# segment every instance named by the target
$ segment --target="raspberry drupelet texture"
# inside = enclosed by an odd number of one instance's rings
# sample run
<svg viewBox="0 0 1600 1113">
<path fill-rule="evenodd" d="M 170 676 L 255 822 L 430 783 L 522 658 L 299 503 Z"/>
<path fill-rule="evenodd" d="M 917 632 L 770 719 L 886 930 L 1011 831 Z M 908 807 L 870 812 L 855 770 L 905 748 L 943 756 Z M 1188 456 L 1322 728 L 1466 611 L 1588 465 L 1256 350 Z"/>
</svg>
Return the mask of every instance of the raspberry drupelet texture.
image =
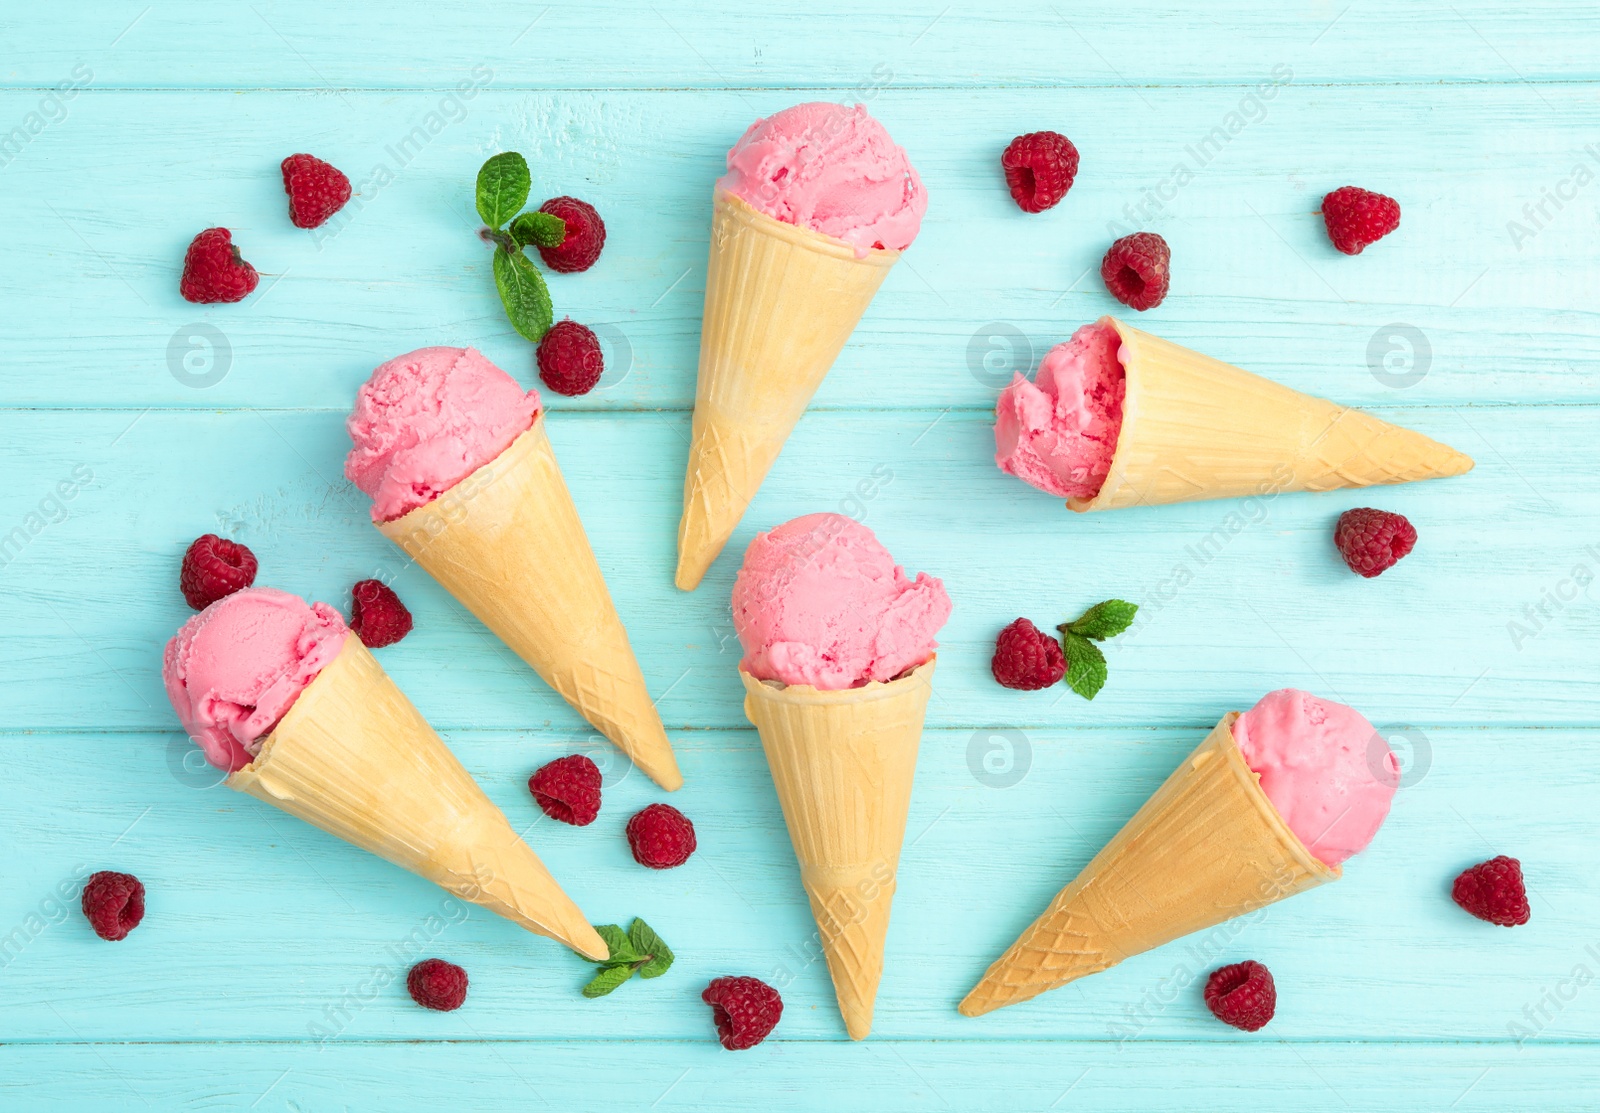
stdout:
<svg viewBox="0 0 1600 1113">
<path fill-rule="evenodd" d="M 180 570 L 180 589 L 187 603 L 198 612 L 220 599 L 252 585 L 258 570 L 258 562 L 252 551 L 242 544 L 206 533 L 193 541 L 185 553 Z"/>
<path fill-rule="evenodd" d="M 715 978 L 702 993 L 702 1000 L 712 1007 L 714 1020 L 720 1042 L 726 1050 L 746 1050 L 762 1042 L 778 1023 L 783 1012 L 783 1003 L 777 990 L 758 979 L 746 976 Z"/>
<path fill-rule="evenodd" d="M 571 196 L 562 196 L 547 200 L 539 210 L 560 217 L 567 225 L 566 235 L 561 243 L 553 247 L 540 246 L 538 250 L 544 262 L 551 270 L 564 273 L 580 272 L 589 269 L 598 260 L 606 239 L 606 229 L 601 217 L 592 205 Z"/>
<path fill-rule="evenodd" d="M 574 754 L 554 760 L 543 766 L 530 777 L 528 787 L 540 809 L 549 817 L 575 826 L 587 826 L 597 818 L 601 805 L 602 776 L 594 761 L 582 754 Z"/>
<path fill-rule="evenodd" d="M 1373 508 L 1357 508 L 1343 512 L 1337 522 L 1334 533 L 1335 544 L 1343 559 L 1353 572 L 1366 578 L 1376 577 L 1411 552 L 1417 540 L 1417 533 L 1413 525 L 1403 515 Z"/>
<path fill-rule="evenodd" d="M 1073 184 L 1079 165 L 1079 153 L 1073 143 L 1065 136 L 1053 131 L 1039 131 L 1014 138 L 1002 154 L 1001 163 L 1011 196 L 1022 210 L 1029 213 L 1038 213 L 1053 207 L 1063 199 Z"/>
<path fill-rule="evenodd" d="M 310 154 L 298 153 L 284 158 L 281 168 L 285 189 L 288 196 L 291 222 L 297 227 L 304 229 L 316 228 L 325 223 L 349 201 L 352 191 L 348 177 L 332 165 Z"/>
<path fill-rule="evenodd" d="M 145 888 L 137 878 L 129 874 L 111 871 L 101 871 L 92 875 L 85 884 L 81 899 L 81 907 L 91 926 L 99 937 L 108 941 L 120 941 L 142 922 L 145 911 Z"/>
<path fill-rule="evenodd" d="M 361 580 L 353 586 L 350 628 L 368 648 L 379 648 L 394 644 L 411 632 L 414 624 L 412 615 L 392 589 L 378 579 Z"/>
<path fill-rule="evenodd" d="M 1252 1032 L 1264 1027 L 1275 1015 L 1276 993 L 1273 977 L 1264 965 L 1254 960 L 1221 967 L 1210 976 L 1203 992 L 1207 1006 L 1218 1019 L 1241 1030 Z"/>
<path fill-rule="evenodd" d="M 452 1011 L 464 1004 L 468 987 L 468 975 L 462 967 L 438 958 L 429 958 L 416 963 L 408 973 L 406 982 L 408 991 L 415 1002 L 422 1007 L 438 1011 Z"/>
<path fill-rule="evenodd" d="M 1050 687 L 1061 680 L 1066 670 L 1066 661 L 1060 640 L 1041 631 L 1027 618 L 1018 618 L 1002 630 L 998 637 L 991 665 L 994 677 L 1002 686 L 1019 690 L 1039 690 Z"/>
<path fill-rule="evenodd" d="M 1323 198 L 1322 212 L 1330 239 L 1337 250 L 1348 255 L 1360 254 L 1364 248 L 1398 229 L 1401 214 L 1399 203 L 1393 198 L 1353 186 L 1345 186 L 1331 192 Z"/>
<path fill-rule="evenodd" d="M 1121 238 L 1114 242 L 1102 261 L 1101 274 L 1108 291 L 1120 302 L 1138 311 L 1145 311 L 1159 306 L 1167 295 L 1170 283 L 1170 249 L 1163 237 L 1156 233 L 1138 232 Z"/>
<path fill-rule="evenodd" d="M 243 259 L 231 240 L 231 232 L 225 228 L 210 228 L 196 235 L 187 248 L 180 283 L 180 293 L 183 298 L 194 303 L 231 303 L 241 301 L 257 287 L 260 278 L 254 267 Z"/>
<path fill-rule="evenodd" d="M 1459 906 L 1477 918 L 1504 927 L 1518 926 L 1530 922 L 1531 912 L 1519 859 L 1501 855 L 1464 870 L 1455 880 L 1452 889 L 1452 897 Z"/>
<path fill-rule="evenodd" d="M 554 392 L 567 396 L 579 396 L 587 393 L 597 385 L 604 371 L 604 358 L 598 339 L 592 329 L 565 318 L 551 327 L 539 343 L 536 356 L 541 380 Z"/>
<path fill-rule="evenodd" d="M 694 825 L 684 814 L 671 805 L 656 803 L 648 806 L 633 816 L 627 824 L 626 835 L 635 860 L 640 864 L 653 869 L 665 869 L 677 867 L 686 862 L 697 846 Z"/>
</svg>

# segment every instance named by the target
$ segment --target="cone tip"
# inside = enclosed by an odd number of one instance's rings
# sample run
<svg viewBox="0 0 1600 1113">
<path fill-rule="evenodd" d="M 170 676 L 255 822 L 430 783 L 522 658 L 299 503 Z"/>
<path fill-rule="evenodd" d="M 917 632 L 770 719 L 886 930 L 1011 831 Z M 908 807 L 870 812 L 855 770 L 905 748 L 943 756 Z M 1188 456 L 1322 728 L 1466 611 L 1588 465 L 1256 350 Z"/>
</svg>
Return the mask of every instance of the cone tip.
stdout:
<svg viewBox="0 0 1600 1113">
<path fill-rule="evenodd" d="M 993 1008 L 988 999 L 977 999 L 977 987 L 962 1000 L 958 1006 L 958 1012 L 965 1016 L 974 1018 L 985 1014 Z"/>
<path fill-rule="evenodd" d="M 850 1039 L 854 1041 L 864 1040 L 870 1033 L 872 1018 L 870 1011 L 865 1016 L 854 1014 L 845 1017 L 846 1028 Z"/>
<path fill-rule="evenodd" d="M 575 928 L 566 933 L 572 937 L 559 940 L 586 958 L 597 961 L 604 961 L 609 957 L 610 951 L 605 941 L 591 925 L 584 923 L 581 929 Z"/>
</svg>

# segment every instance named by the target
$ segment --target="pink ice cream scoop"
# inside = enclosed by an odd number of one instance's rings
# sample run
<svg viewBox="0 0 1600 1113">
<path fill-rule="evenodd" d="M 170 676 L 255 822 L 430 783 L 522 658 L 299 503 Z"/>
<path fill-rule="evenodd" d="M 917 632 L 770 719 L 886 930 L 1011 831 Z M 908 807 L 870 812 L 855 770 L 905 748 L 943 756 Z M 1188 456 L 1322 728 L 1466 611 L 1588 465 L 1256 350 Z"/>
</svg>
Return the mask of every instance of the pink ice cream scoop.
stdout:
<svg viewBox="0 0 1600 1113">
<path fill-rule="evenodd" d="M 951 603 L 940 580 L 922 573 L 912 582 L 868 528 L 840 514 L 822 513 L 800 517 L 753 538 L 732 591 L 733 620 L 745 655 L 741 667 L 754 678 L 835 691 L 878 681 L 888 681 L 927 661 L 937 647 L 935 636 L 951 614 Z"/>
<path fill-rule="evenodd" d="M 1057 345 L 1046 354 L 1032 383 L 1019 373 L 998 397 L 995 426 L 996 464 L 1003 471 L 1057 497 L 1093 499 L 1108 475 L 1121 427 L 1126 386 L 1120 338 L 1109 322 L 1101 321 L 1081 327 L 1067 342 Z"/>
<path fill-rule="evenodd" d="M 1282 818 L 1305 846 L 1326 865 L 1336 866 L 1367 847 L 1387 816 L 1400 778 L 1397 760 L 1384 739 L 1366 718 L 1352 708 L 1292 688 L 1270 692 L 1234 722 L 1233 735 L 1248 766 L 1259 775 L 1261 786 Z"/>
<path fill-rule="evenodd" d="M 375 522 L 391 521 L 429 502 L 499 455 L 531 425 L 541 406 L 537 390 L 523 391 L 518 383 L 473 348 L 428 347 L 400 356 L 379 366 L 360 390 L 346 428 L 354 445 L 345 462 L 345 476 L 373 499 L 372 516 Z"/>
<path fill-rule="evenodd" d="M 297 596 L 270 588 L 252 587 L 223 598 L 188 620 L 165 647 L 163 677 L 169 699 L 187 733 L 213 765 L 231 773 L 249 764 L 261 744 L 306 687 L 339 654 L 349 630 L 338 612 L 324 603 L 308 604 Z"/>
<path fill-rule="evenodd" d="M 825 101 L 800 104 L 754 123 L 727 155 L 727 172 L 716 184 L 770 217 L 851 243 L 860 257 L 874 249 L 904 250 L 915 239 L 927 206 L 926 193 L 904 150 L 894 143 L 887 130 L 860 105 L 850 108 Z"/>
</svg>

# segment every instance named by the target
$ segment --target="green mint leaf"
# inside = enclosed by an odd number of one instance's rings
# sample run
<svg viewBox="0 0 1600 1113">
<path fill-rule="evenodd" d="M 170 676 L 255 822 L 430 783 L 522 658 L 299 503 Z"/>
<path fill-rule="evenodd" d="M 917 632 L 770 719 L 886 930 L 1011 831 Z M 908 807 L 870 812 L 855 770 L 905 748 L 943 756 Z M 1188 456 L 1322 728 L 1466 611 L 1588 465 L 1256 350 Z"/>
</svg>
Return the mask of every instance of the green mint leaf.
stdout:
<svg viewBox="0 0 1600 1113">
<path fill-rule="evenodd" d="M 1098 645 L 1088 638 L 1067 629 L 1063 635 L 1064 650 L 1068 661 L 1068 668 L 1065 679 L 1068 685 L 1083 698 L 1092 700 L 1108 679 L 1108 669 L 1106 660 Z"/>
<path fill-rule="evenodd" d="M 551 299 L 543 278 L 535 266 L 521 252 L 509 253 L 502 247 L 496 247 L 493 258 L 493 268 L 496 285 L 509 320 L 519 334 L 535 343 L 541 340 L 552 324 L 553 310 Z"/>
<path fill-rule="evenodd" d="M 674 961 L 673 952 L 649 925 L 637 917 L 631 924 L 628 935 L 634 949 L 641 958 L 647 960 L 639 969 L 640 977 L 647 979 L 657 977 L 666 972 Z"/>
<path fill-rule="evenodd" d="M 606 924 L 604 925 L 595 925 L 595 930 L 607 944 L 609 951 L 608 959 L 602 961 L 602 966 L 610 966 L 616 963 L 632 963 L 643 957 L 635 951 L 627 934 L 618 925 Z"/>
<path fill-rule="evenodd" d="M 592 999 L 602 997 L 612 992 L 632 976 L 633 970 L 629 964 L 615 967 L 607 967 L 600 970 L 590 982 L 583 987 L 582 993 L 585 998 Z"/>
<path fill-rule="evenodd" d="M 523 156 L 515 152 L 502 152 L 485 161 L 478 174 L 476 189 L 476 206 L 481 219 L 492 229 L 498 230 L 515 216 L 526 204 L 531 187 L 531 174 Z"/>
<path fill-rule="evenodd" d="M 1077 620 L 1067 626 L 1072 633 L 1098 640 L 1103 640 L 1124 632 L 1132 623 L 1138 610 L 1138 605 L 1117 599 L 1110 599 L 1097 604 L 1090 608 Z"/>
<path fill-rule="evenodd" d="M 523 212 L 513 220 L 509 230 L 512 237 L 519 247 L 531 245 L 543 247 L 558 247 L 566 237 L 566 221 L 553 214 L 537 211 Z"/>
</svg>

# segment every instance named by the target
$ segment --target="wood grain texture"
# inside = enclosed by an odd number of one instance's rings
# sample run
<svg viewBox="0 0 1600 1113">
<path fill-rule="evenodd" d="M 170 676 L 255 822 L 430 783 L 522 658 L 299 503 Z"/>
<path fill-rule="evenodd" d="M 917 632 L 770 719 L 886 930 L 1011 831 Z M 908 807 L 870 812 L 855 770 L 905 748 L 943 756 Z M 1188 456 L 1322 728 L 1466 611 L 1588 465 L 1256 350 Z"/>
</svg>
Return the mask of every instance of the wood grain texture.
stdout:
<svg viewBox="0 0 1600 1113">
<path fill-rule="evenodd" d="M 87 0 L 0 10 L 0 302 L 7 356 L 0 391 L 0 1105 L 9 1110 L 442 1108 L 1095 1109 L 1282 1109 L 1591 1109 L 1600 1079 L 1600 880 L 1594 867 L 1600 475 L 1592 449 L 1600 406 L 1600 13 L 1573 3 L 1168 2 L 757 6 L 603 0 L 585 5 Z M 468 189 L 483 157 L 508 148 L 529 156 L 538 197 L 570 192 L 597 204 L 610 232 L 599 266 L 551 281 L 556 310 L 599 328 L 612 370 L 590 396 L 548 399 L 555 452 L 681 761 L 701 849 L 676 871 L 639 870 L 621 834 L 628 815 L 663 795 L 367 522 L 367 504 L 341 477 L 344 413 L 376 363 L 421 344 L 473 344 L 531 385 L 531 353 L 498 308 Z M 353 580 L 392 573 L 418 629 L 379 659 L 586 911 L 606 922 L 645 916 L 679 955 L 668 975 L 590 1002 L 577 993 L 592 967 L 280 812 L 218 786 L 177 730 L 158 681 L 160 647 L 188 613 L 174 587 L 183 546 L 208 529 L 249 543 L 268 583 L 347 607 Z M 738 557 L 756 530 L 817 509 L 861 518 L 911 570 L 941 575 L 954 598 L 921 750 L 871 1040 L 848 1045 L 759 740 L 743 716 L 728 598 Z M 806 98 L 866 102 L 908 149 L 931 193 L 925 229 L 878 294 L 705 584 L 689 595 L 672 587 L 715 175 L 749 121 Z M 1396 488 L 1076 515 L 994 469 L 989 415 L 999 386 L 1084 322 L 1116 309 L 1094 271 L 1110 239 L 1141 226 L 1173 244 L 1174 292 L 1137 326 L 1310 393 L 1366 407 L 1475 456 L 1461 478 Z M 954 1011 L 983 970 L 1132 814 L 1221 715 L 1287 683 L 1355 704 L 1386 733 L 1409 767 L 1392 819 L 1342 880 L 981 1020 Z M 1109 645 L 1110 683 L 1095 701 L 1000 690 L 987 673 L 995 631 L 1020 613 L 1052 624 L 1111 594 L 1142 603 L 1141 623 Z M 1084 158 L 1072 195 L 1050 214 L 1023 216 L 1006 197 L 995 161 L 1010 136 L 1045 126 L 1071 134 Z M 241 306 L 192 307 L 175 293 L 184 243 L 212 224 L 229 226 L 264 282 Z M 730 972 L 779 983 L 787 1010 L 772 1040 L 738 1056 L 717 1049 L 699 989 Z M 1351 576 L 1329 544 L 1336 513 L 1357 504 L 1400 509 L 1419 526 L 1418 550 L 1377 581 Z M 1466 917 L 1447 898 L 1456 871 L 1497 852 L 1525 860 L 1534 921 L 1510 933 Z M 355 179 L 358 199 L 320 235 L 289 226 L 276 163 L 299 149 L 333 160 Z M 524 784 L 543 761 L 581 749 L 608 770 L 602 817 L 581 831 L 542 818 Z M 1209 1018 L 1198 985 L 1214 965 L 1249 957 L 1278 976 L 1280 1012 L 1265 1033 L 1241 1034 Z M 1402 229 L 1356 259 L 1332 251 L 1316 212 L 1324 191 L 1353 182 L 1400 198 Z M 150 886 L 146 923 L 118 945 L 95 939 L 73 906 L 82 876 L 127 868 Z M 397 981 L 424 952 L 461 961 L 473 978 L 467 1007 L 447 1015 L 415 1009 Z"/>
</svg>

